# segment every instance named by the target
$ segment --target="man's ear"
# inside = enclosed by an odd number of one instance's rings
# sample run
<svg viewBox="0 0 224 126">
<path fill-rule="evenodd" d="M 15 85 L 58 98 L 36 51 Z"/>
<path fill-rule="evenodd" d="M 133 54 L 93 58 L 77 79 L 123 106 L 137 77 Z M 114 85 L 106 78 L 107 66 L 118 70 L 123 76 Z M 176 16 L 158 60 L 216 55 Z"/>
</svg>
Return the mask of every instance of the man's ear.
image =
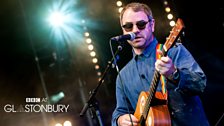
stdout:
<svg viewBox="0 0 224 126">
<path fill-rule="evenodd" d="M 155 30 L 155 19 L 152 19 L 152 21 L 150 23 L 152 31 L 153 33 Z"/>
</svg>

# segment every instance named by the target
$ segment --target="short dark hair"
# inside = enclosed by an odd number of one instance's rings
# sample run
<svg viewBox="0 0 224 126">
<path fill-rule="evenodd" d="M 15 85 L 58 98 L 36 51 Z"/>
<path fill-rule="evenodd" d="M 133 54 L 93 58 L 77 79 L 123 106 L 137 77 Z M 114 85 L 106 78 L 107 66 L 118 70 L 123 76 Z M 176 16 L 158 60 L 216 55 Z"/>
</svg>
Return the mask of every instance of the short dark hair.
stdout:
<svg viewBox="0 0 224 126">
<path fill-rule="evenodd" d="M 152 19 L 153 17 L 152 12 L 149 6 L 143 3 L 133 2 L 128 4 L 127 4 L 122 10 L 120 14 L 120 22 L 123 18 L 123 15 L 126 10 L 130 8 L 135 12 L 142 11 L 144 11 L 146 15 L 147 15 L 149 19 Z"/>
</svg>

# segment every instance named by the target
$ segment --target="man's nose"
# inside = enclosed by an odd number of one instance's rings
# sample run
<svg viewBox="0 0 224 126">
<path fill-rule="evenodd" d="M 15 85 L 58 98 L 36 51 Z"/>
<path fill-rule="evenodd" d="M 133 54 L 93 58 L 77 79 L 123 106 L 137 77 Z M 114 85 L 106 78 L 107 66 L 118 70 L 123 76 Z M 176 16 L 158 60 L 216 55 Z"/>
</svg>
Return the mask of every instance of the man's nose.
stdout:
<svg viewBox="0 0 224 126">
<path fill-rule="evenodd" d="M 132 33 L 133 32 L 135 32 L 136 33 L 140 31 L 137 26 L 138 25 L 133 25 Z"/>
</svg>

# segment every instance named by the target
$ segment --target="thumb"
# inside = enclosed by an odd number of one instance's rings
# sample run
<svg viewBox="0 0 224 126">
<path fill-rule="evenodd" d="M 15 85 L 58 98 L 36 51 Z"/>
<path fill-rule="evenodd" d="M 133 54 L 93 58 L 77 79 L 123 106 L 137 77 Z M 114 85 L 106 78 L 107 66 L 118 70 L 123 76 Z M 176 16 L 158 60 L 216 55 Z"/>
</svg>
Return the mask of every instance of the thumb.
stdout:
<svg viewBox="0 0 224 126">
<path fill-rule="evenodd" d="M 163 54 L 161 50 L 159 49 L 155 50 L 158 52 L 155 53 L 159 53 L 157 54 L 162 55 Z"/>
</svg>

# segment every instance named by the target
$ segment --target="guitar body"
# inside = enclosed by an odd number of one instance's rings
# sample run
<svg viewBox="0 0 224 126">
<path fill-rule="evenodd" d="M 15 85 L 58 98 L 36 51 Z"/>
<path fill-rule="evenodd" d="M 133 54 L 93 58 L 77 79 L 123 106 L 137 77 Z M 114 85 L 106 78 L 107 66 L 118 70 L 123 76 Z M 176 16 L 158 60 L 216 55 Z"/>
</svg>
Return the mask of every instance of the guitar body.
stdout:
<svg viewBox="0 0 224 126">
<path fill-rule="evenodd" d="M 139 120 L 140 120 L 140 124 L 137 126 L 143 126 L 141 122 L 142 121 L 144 121 L 145 126 L 171 126 L 171 121 L 169 112 L 168 107 L 166 104 L 162 104 L 160 105 L 155 103 L 155 105 L 150 107 L 149 111 L 147 115 L 146 119 L 141 120 L 141 118 L 146 118 L 142 116 L 145 114 L 144 113 L 144 108 L 146 103 L 147 97 L 148 99 L 149 93 L 147 92 L 141 92 L 140 96 L 139 97 L 135 113 L 134 114 L 135 117 Z M 155 95 L 155 99 L 156 97 L 157 101 L 164 101 L 164 98 L 161 92 L 156 92 Z"/>
</svg>

